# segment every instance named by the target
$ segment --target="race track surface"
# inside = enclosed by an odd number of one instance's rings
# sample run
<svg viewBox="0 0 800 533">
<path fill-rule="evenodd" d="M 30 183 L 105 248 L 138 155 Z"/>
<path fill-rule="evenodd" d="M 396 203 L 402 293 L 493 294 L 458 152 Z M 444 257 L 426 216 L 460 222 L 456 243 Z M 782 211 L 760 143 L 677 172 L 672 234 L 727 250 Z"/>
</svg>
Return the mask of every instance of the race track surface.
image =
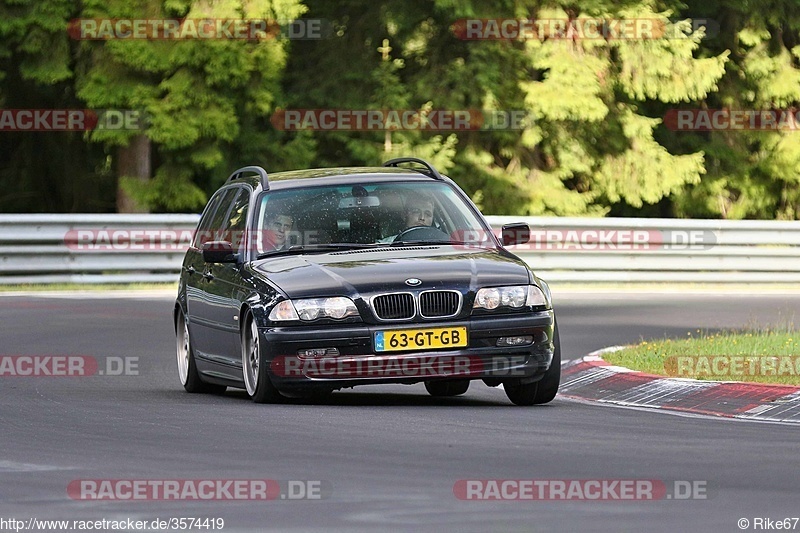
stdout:
<svg viewBox="0 0 800 533">
<path fill-rule="evenodd" d="M 224 531 L 436 530 L 445 531 L 739 531 L 738 519 L 764 518 L 781 519 L 800 516 L 798 440 L 800 429 L 785 425 L 682 416 L 574 402 L 559 398 L 544 407 L 513 407 L 502 391 L 474 382 L 465 397 L 432 399 L 422 385 L 370 386 L 337 392 L 321 406 L 297 400 L 283 405 L 254 405 L 242 391 L 229 390 L 224 396 L 190 395 L 181 390 L 175 368 L 171 297 L 114 298 L 110 297 L 0 296 L 0 356 L 37 355 L 88 356 L 100 362 L 100 371 L 127 359 L 131 375 L 95 375 L 80 377 L 0 377 L 0 519 L 141 520 L 180 518 L 224 518 Z M 667 336 L 681 339 L 701 328 L 713 329 L 800 320 L 800 295 L 555 294 L 565 360 L 579 357 L 601 347 Z M 286 500 L 142 501 L 81 499 L 73 489 L 80 480 L 252 480 L 320 482 L 322 499 Z M 649 480 L 674 498 L 633 500 L 473 501 L 456 497 L 469 480 L 594 480 L 606 483 L 622 480 Z M 676 500 L 675 481 L 694 483 L 707 498 Z"/>
</svg>

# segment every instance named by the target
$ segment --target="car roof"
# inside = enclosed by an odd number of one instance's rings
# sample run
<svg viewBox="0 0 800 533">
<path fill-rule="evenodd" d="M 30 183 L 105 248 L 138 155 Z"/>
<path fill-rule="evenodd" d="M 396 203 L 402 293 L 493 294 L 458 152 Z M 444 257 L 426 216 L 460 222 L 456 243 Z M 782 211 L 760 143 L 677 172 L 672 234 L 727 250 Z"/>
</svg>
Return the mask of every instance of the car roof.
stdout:
<svg viewBox="0 0 800 533">
<path fill-rule="evenodd" d="M 289 189 L 313 185 L 325 185 L 334 186 L 344 184 L 370 184 L 382 181 L 398 180 L 403 181 L 441 181 L 420 170 L 391 167 L 335 167 L 297 170 L 269 173 L 269 190 Z M 260 177 L 256 176 L 245 176 L 236 180 L 237 183 L 247 183 L 255 189 L 261 189 Z"/>
</svg>

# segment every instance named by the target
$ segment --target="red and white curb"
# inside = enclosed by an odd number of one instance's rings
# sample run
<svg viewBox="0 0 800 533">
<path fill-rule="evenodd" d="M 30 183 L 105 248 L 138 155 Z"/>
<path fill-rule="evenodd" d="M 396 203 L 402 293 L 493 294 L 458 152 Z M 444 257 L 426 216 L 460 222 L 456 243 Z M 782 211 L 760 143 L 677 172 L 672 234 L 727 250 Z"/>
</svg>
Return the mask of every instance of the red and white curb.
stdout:
<svg viewBox="0 0 800 533">
<path fill-rule="evenodd" d="M 703 381 L 679 378 L 671 378 L 634 371 L 626 368 L 612 365 L 602 359 L 602 355 L 622 348 L 612 347 L 596 351 L 581 359 L 565 362 L 562 366 L 562 376 L 559 394 L 563 397 L 631 407 L 649 408 L 727 418 L 757 420 L 800 424 L 800 387 L 792 386 L 737 382 Z"/>
</svg>

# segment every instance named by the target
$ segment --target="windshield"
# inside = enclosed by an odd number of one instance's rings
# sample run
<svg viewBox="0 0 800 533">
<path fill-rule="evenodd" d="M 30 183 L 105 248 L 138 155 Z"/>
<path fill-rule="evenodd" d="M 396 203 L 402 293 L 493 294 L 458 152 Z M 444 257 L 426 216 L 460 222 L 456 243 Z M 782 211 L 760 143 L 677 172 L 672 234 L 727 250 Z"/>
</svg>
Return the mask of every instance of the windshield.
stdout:
<svg viewBox="0 0 800 533">
<path fill-rule="evenodd" d="M 260 236 L 257 246 L 257 254 L 273 252 L 315 248 L 322 250 L 351 245 L 370 246 L 452 242 L 456 243 L 468 240 L 474 244 L 491 243 L 487 229 L 472 209 L 452 187 L 442 182 L 382 182 L 377 184 L 358 184 L 308 187 L 267 192 L 260 199 L 255 229 Z"/>
</svg>

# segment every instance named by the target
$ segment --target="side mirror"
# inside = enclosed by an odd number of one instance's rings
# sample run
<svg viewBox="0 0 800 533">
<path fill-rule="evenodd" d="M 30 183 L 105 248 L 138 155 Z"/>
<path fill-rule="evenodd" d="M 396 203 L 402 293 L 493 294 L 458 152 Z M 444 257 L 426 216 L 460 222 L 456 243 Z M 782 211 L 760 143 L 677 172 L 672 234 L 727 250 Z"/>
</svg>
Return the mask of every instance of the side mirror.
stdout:
<svg viewBox="0 0 800 533">
<path fill-rule="evenodd" d="M 210 241 L 205 243 L 204 244 L 202 250 L 203 260 L 207 263 L 233 263 L 238 261 L 238 255 L 234 251 L 231 242 L 227 241 Z"/>
<path fill-rule="evenodd" d="M 528 243 L 530 239 L 530 227 L 525 223 L 514 223 L 510 224 L 502 225 L 502 244 L 505 246 Z"/>
</svg>

